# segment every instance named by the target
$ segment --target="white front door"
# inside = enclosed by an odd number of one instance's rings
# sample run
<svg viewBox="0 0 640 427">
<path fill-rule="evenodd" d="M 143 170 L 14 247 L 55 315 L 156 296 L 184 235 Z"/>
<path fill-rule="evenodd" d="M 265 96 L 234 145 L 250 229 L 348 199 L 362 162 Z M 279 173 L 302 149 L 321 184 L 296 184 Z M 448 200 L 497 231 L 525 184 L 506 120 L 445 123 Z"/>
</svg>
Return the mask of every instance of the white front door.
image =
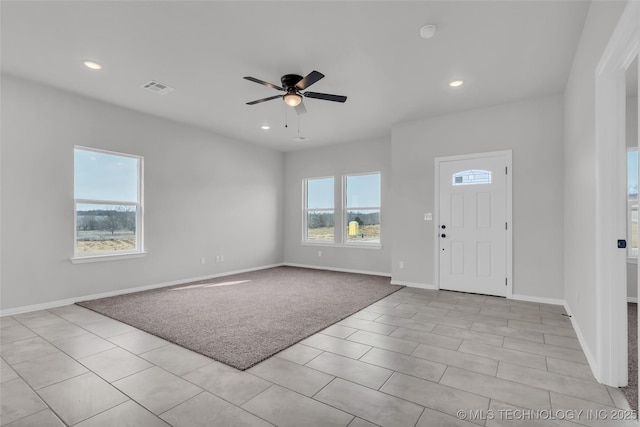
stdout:
<svg viewBox="0 0 640 427">
<path fill-rule="evenodd" d="M 507 296 L 508 275 L 507 268 L 508 250 L 509 226 L 507 222 L 510 203 L 510 189 L 507 181 L 511 156 L 509 151 L 471 156 L 460 156 L 448 159 L 438 159 L 439 173 L 439 219 L 437 238 L 439 242 L 439 287 L 443 289 L 501 296 Z"/>
</svg>

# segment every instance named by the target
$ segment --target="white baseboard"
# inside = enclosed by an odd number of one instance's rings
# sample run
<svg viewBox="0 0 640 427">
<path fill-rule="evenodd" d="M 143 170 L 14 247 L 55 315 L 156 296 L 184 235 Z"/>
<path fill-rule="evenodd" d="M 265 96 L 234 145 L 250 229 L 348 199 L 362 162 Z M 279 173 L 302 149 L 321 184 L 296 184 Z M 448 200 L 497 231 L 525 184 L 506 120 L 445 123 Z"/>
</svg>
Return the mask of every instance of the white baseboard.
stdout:
<svg viewBox="0 0 640 427">
<path fill-rule="evenodd" d="M 638 298 L 636 297 L 627 297 L 627 302 L 634 303 L 638 303 Z"/>
<path fill-rule="evenodd" d="M 387 277 L 391 277 L 391 273 L 369 271 L 350 269 L 339 268 L 322 266 L 310 265 L 290 263 L 285 262 L 282 265 L 286 266 L 304 268 L 322 270 L 351 273 L 371 275 Z"/>
<path fill-rule="evenodd" d="M 565 300 L 563 299 L 552 298 L 531 296 L 518 294 L 513 294 L 511 299 L 521 301 L 548 304 L 553 305 L 557 305 L 566 306 Z"/>
<path fill-rule="evenodd" d="M 255 271 L 282 266 L 283 264 L 276 264 L 257 267 L 196 277 L 142 286 L 138 287 L 76 297 L 44 303 L 2 310 L 0 310 L 0 317 L 8 316 L 69 305 L 77 302 L 96 299 L 137 292 L 165 287 L 198 281 L 212 279 L 242 273 Z"/>
<path fill-rule="evenodd" d="M 568 304 L 565 302 L 564 307 L 570 318 L 573 328 L 576 333 L 578 340 L 583 351 L 586 357 L 592 373 L 599 382 L 599 378 L 596 361 L 588 346 L 586 345 L 586 341 L 577 321 L 575 320 Z"/>
<path fill-rule="evenodd" d="M 404 281 L 398 280 L 393 280 L 392 279 L 391 284 L 396 285 L 400 285 L 408 287 L 416 288 L 433 290 L 437 290 L 438 289 L 435 285 L 429 284 L 425 284 L 421 283 Z"/>
</svg>

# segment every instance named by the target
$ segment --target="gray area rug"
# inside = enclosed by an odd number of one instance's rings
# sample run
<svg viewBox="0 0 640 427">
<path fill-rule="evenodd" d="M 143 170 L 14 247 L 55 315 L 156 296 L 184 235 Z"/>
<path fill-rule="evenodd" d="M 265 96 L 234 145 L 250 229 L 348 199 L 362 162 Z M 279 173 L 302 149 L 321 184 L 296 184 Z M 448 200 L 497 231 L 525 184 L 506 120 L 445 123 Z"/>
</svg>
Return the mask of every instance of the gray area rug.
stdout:
<svg viewBox="0 0 640 427">
<path fill-rule="evenodd" d="M 282 350 L 402 288 L 391 284 L 389 278 L 385 277 L 288 267 L 278 267 L 269 269 L 169 287 L 77 303 L 82 306 L 157 336 L 241 370 L 246 369 Z"/>
</svg>

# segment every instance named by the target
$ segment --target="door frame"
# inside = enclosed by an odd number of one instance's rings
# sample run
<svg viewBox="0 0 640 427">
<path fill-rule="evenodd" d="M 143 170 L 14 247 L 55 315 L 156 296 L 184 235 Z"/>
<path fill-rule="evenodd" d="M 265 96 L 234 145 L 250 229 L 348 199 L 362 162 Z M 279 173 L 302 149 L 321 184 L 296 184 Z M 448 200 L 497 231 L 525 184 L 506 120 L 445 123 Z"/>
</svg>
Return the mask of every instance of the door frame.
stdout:
<svg viewBox="0 0 640 427">
<path fill-rule="evenodd" d="M 627 385 L 628 375 L 627 357 L 628 353 L 626 307 L 626 251 L 617 248 L 616 239 L 627 239 L 626 224 L 626 205 L 621 202 L 626 199 L 626 174 L 625 111 L 626 105 L 625 72 L 639 53 L 640 37 L 640 2 L 629 1 L 595 70 L 595 114 L 596 220 L 595 228 L 596 276 L 596 365 L 594 371 L 597 380 L 608 385 L 618 387 Z"/>
<path fill-rule="evenodd" d="M 435 181 L 434 196 L 434 255 L 434 282 L 436 289 L 440 289 L 440 262 L 439 239 L 435 236 L 439 236 L 440 216 L 440 164 L 444 162 L 462 160 L 469 160 L 486 158 L 491 157 L 503 157 L 507 166 L 506 183 L 506 220 L 508 224 L 506 236 L 506 270 L 507 286 L 506 299 L 512 299 L 513 293 L 513 280 L 512 269 L 513 253 L 512 246 L 513 232 L 512 209 L 512 150 L 502 150 L 498 151 L 479 153 L 473 153 L 460 155 L 435 157 L 434 160 Z"/>
</svg>

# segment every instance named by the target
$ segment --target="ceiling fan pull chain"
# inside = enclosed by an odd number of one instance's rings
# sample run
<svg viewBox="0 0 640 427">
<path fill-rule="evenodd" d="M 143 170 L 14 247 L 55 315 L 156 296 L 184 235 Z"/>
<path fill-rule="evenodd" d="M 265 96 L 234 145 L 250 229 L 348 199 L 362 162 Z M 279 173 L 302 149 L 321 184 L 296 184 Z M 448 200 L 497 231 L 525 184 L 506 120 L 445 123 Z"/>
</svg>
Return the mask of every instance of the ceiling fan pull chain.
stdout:
<svg viewBox="0 0 640 427">
<path fill-rule="evenodd" d="M 288 116 L 287 112 L 286 103 L 284 108 L 285 116 L 285 128 L 288 128 Z"/>
</svg>

